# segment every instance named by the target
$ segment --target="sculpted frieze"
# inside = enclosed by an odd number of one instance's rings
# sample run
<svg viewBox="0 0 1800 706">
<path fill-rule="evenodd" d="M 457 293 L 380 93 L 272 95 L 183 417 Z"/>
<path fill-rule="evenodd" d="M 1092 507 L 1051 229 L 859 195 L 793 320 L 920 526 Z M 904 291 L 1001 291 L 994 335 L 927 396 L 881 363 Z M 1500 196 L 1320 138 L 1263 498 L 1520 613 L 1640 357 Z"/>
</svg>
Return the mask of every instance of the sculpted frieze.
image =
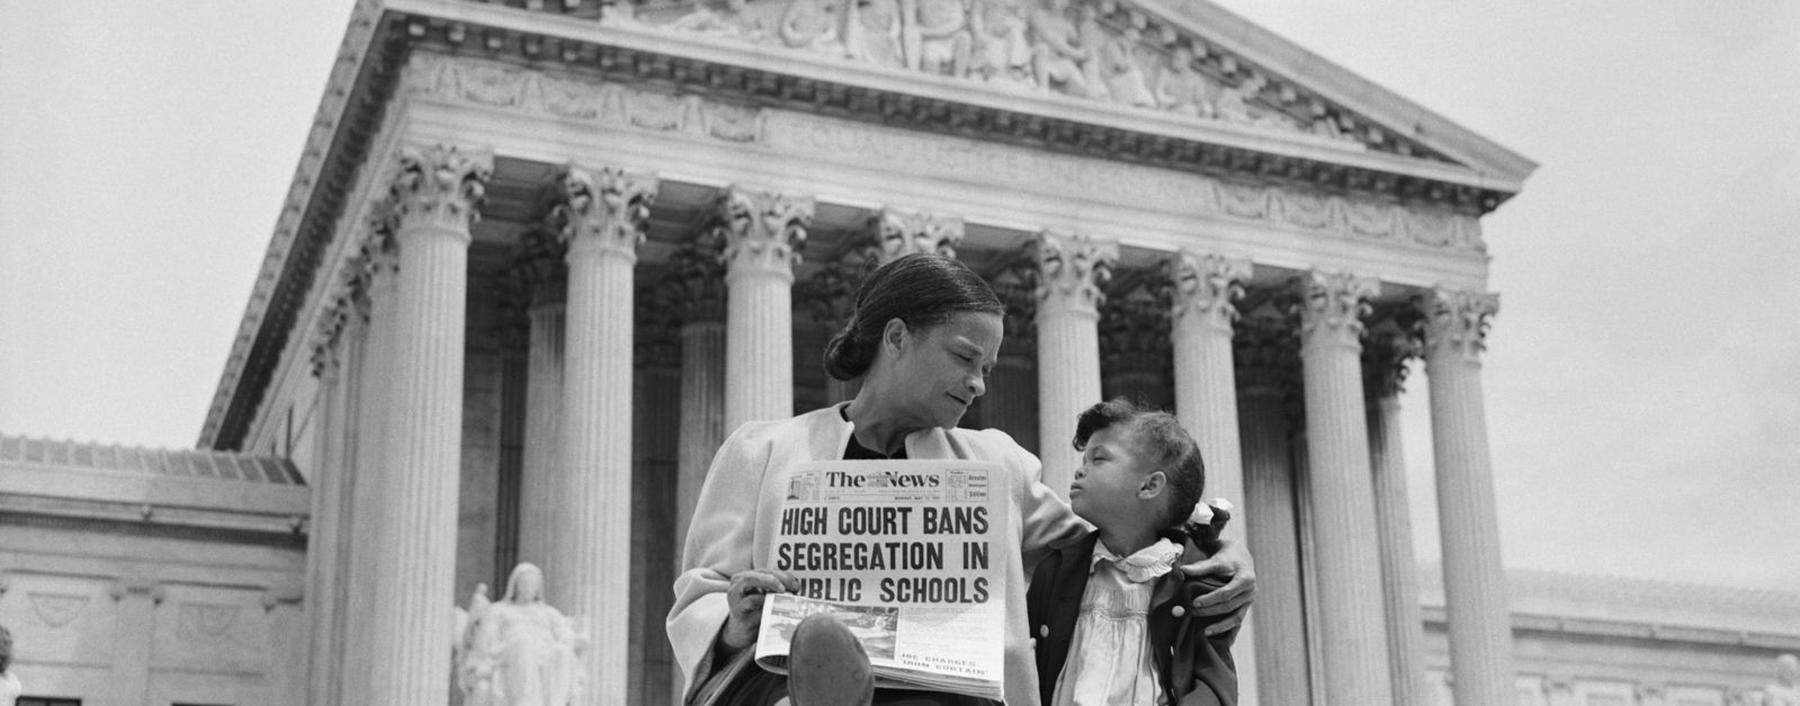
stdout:
<svg viewBox="0 0 1800 706">
<path fill-rule="evenodd" d="M 605 23 L 842 59 L 989 84 L 1003 90 L 1038 91 L 1188 116 L 1198 121 L 1222 121 L 1262 130 L 1316 135 L 1382 149 L 1393 148 L 1357 135 L 1354 116 L 1280 81 L 1239 58 L 1117 0 L 702 0 L 696 3 L 656 1 L 620 5 L 603 17 Z"/>
<path fill-rule="evenodd" d="M 684 132 L 735 143 L 752 143 L 762 140 L 764 113 L 762 109 L 716 103 L 697 96 L 680 96 L 611 83 L 552 76 L 499 63 L 420 52 L 408 59 L 406 90 L 410 95 L 615 127 L 629 127 L 662 132 Z"/>
<path fill-rule="evenodd" d="M 1421 210 L 1310 190 L 1222 180 L 1146 167 L 1041 153 L 1004 146 L 983 145 L 966 140 L 860 124 L 813 120 L 780 111 L 767 117 L 766 145 L 779 151 L 828 156 L 853 164 L 878 164 L 894 172 L 979 175 L 992 184 L 1047 193 L 1079 194 L 1097 201 L 1136 205 L 1190 215 L 1295 227 L 1329 236 L 1397 243 L 1427 248 L 1480 252 L 1483 248 L 1473 218 L 1444 211 Z"/>
<path fill-rule="evenodd" d="M 1482 252 L 1478 228 L 1470 216 L 1295 188 L 1212 178 L 1149 167 L 1047 153 L 957 138 L 712 101 L 697 95 L 680 96 L 624 84 L 546 75 L 487 61 L 420 52 L 409 59 L 407 88 L 413 95 L 522 113 L 581 121 L 609 127 L 683 133 L 703 139 L 764 146 L 776 152 L 811 155 L 858 165 L 878 165 L 894 173 L 979 174 L 991 184 L 1046 193 L 1078 194 L 1099 201 L 1140 206 L 1190 215 L 1298 228 L 1324 235 L 1449 250 Z"/>
</svg>

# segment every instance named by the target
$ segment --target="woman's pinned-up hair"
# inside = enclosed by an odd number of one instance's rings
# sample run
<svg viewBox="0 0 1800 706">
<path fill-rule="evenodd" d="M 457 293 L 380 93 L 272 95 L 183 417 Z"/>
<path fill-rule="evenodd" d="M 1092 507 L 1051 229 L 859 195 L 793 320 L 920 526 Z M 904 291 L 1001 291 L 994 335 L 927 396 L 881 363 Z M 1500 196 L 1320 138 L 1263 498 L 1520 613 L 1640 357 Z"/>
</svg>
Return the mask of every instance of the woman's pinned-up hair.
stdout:
<svg viewBox="0 0 1800 706">
<path fill-rule="evenodd" d="M 837 380 L 850 380 L 864 375 L 874 360 L 883 330 L 889 320 L 899 318 L 914 332 L 946 322 L 953 315 L 967 312 L 1004 314 L 1005 307 L 988 283 L 958 260 L 931 254 L 911 254 L 896 259 L 878 268 L 860 284 L 850 320 L 826 344 L 823 359 L 826 372 Z"/>
</svg>

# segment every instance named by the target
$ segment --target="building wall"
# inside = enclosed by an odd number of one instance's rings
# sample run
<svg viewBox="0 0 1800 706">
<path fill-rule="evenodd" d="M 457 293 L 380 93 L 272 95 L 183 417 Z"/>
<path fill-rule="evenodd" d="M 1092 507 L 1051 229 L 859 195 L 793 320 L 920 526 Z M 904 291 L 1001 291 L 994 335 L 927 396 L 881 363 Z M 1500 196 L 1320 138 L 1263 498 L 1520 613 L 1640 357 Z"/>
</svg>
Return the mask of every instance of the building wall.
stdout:
<svg viewBox="0 0 1800 706">
<path fill-rule="evenodd" d="M 305 669 L 305 623 L 300 593 L 304 572 L 304 547 L 254 544 L 175 533 L 132 533 L 106 523 L 71 520 L 65 522 L 0 525 L 0 622 L 15 635 L 15 671 L 30 696 L 77 698 L 86 706 L 194 703 L 245 706 L 259 704 L 300 706 Z"/>
</svg>

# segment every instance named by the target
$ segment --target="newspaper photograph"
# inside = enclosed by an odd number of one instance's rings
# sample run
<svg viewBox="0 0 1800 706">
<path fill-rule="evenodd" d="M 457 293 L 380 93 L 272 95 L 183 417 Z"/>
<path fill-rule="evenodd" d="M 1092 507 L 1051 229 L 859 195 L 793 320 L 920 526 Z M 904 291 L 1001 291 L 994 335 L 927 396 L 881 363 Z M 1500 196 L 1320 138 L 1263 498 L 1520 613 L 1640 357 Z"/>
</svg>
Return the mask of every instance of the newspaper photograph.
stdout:
<svg viewBox="0 0 1800 706">
<path fill-rule="evenodd" d="M 783 674 L 794 628 L 806 617 L 821 612 L 833 615 L 861 641 L 881 686 L 926 689 L 1002 699 L 1005 581 L 1006 552 L 1017 551 L 1006 540 L 1008 480 L 997 464 L 967 461 L 884 461 L 816 461 L 792 469 L 769 566 L 795 575 L 801 586 L 797 593 L 771 594 L 765 598 L 755 659 L 766 668 Z"/>
</svg>

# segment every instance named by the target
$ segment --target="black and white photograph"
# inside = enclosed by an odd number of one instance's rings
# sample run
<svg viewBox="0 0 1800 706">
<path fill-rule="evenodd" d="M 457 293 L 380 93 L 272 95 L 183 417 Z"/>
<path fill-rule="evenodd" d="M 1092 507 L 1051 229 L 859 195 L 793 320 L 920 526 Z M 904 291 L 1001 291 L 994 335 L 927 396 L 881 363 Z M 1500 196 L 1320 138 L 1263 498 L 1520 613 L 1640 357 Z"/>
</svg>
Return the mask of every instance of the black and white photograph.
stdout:
<svg viewBox="0 0 1800 706">
<path fill-rule="evenodd" d="M 1213 704 L 1223 706 L 1800 706 L 1800 2 L 1248 0 L 323 0 L 76 3 L 0 1 L 0 706 L 820 706 L 848 704 Z M 1001 521 L 912 527 L 983 584 L 942 598 L 993 608 L 981 691 L 876 687 L 865 612 L 824 617 L 800 634 L 786 675 L 755 663 L 764 602 L 838 583 L 826 571 L 777 566 L 784 502 L 830 489 L 789 486 L 789 472 L 814 464 L 904 462 L 987 468 L 980 494 Z M 900 568 L 876 566 L 853 601 L 907 603 Z M 933 514 L 923 489 L 889 502 L 888 519 Z"/>
</svg>

